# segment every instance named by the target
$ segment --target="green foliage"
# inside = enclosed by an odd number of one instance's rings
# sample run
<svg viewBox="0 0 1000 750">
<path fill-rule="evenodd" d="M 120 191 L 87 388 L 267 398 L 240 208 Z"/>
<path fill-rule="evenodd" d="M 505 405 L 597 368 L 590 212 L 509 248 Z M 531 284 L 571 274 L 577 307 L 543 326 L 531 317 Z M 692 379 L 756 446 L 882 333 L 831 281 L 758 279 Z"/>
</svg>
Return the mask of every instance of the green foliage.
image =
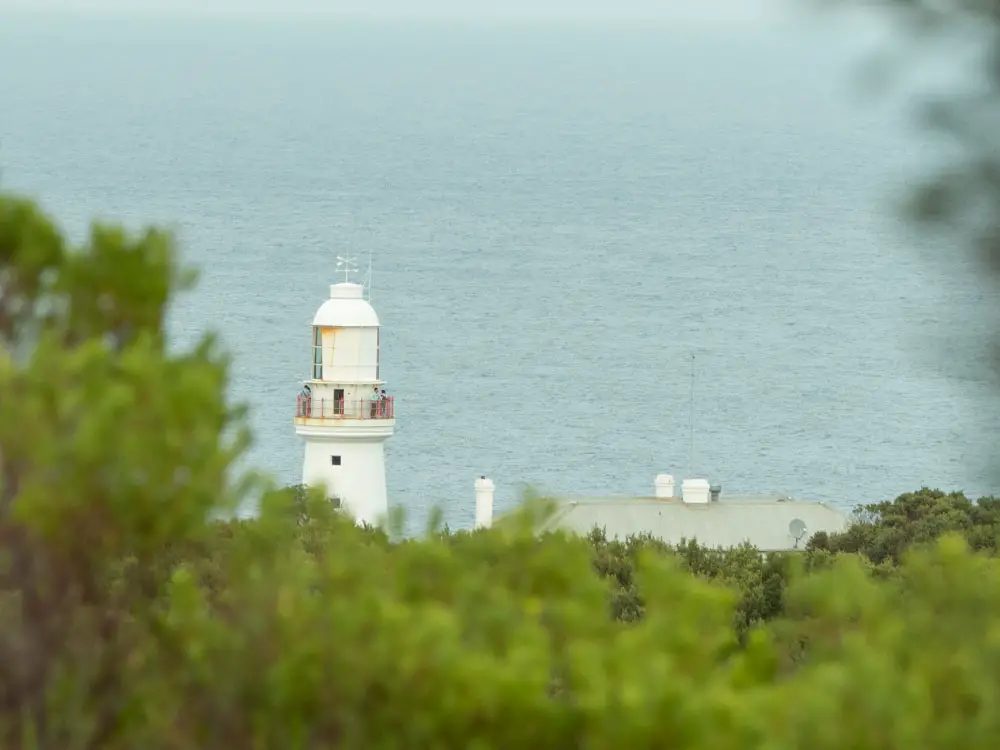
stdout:
<svg viewBox="0 0 1000 750">
<path fill-rule="evenodd" d="M 777 724 L 775 736 L 811 748 L 882 747 L 989 747 L 1000 730 L 1000 715 L 994 709 L 998 647 L 994 624 L 1000 611 L 1000 602 L 995 595 L 1000 569 L 995 559 L 972 555 L 961 538 L 951 534 L 930 547 L 909 554 L 897 581 L 891 584 L 872 578 L 856 558 L 843 557 L 833 569 L 798 580 L 789 591 L 790 612 L 811 641 L 809 660 L 792 673 L 776 697 L 784 696 L 785 721 Z"/>
<path fill-rule="evenodd" d="M 190 277 L 174 269 L 170 237 L 151 231 L 135 239 L 116 229 L 96 226 L 84 248 L 70 248 L 49 220 L 29 203 L 4 197 L 0 199 L 0 394 L 0 545 L 5 557 L 0 582 L 12 627 L 0 639 L 0 660 L 6 668 L 0 699 L 4 717 L 33 717 L 32 725 L 11 722 L 10 733 L 31 726 L 41 742 L 72 746 L 83 733 L 102 743 L 140 719 L 132 696 L 120 687 L 144 666 L 155 604 L 164 593 L 170 571 L 156 563 L 171 545 L 182 544 L 204 533 L 209 513 L 231 507 L 237 500 L 227 481 L 228 470 L 245 442 L 237 411 L 225 404 L 226 360 L 208 338 L 188 353 L 168 354 L 162 323 L 167 300 Z"/>
<path fill-rule="evenodd" d="M 917 492 L 903 494 L 893 501 L 867 505 L 857 509 L 853 525 L 841 534 L 817 534 L 808 543 L 807 550 L 822 550 L 862 554 L 876 564 L 898 563 L 905 552 L 912 546 L 932 542 L 950 531 L 961 534 L 973 549 L 995 553 L 1000 532 L 1000 501 L 992 497 L 981 498 L 977 501 L 968 500 L 962 492 L 945 493 L 941 491 L 923 488 Z"/>
<path fill-rule="evenodd" d="M 603 530 L 595 529 L 587 538 L 593 548 L 593 567 L 610 585 L 611 617 L 627 622 L 639 620 L 643 616 L 645 603 L 636 580 L 636 565 L 641 555 L 650 553 L 661 556 L 670 555 L 676 557 L 681 568 L 702 579 L 719 583 L 740 592 L 741 596 L 734 614 L 734 628 L 742 639 L 753 625 L 773 618 L 782 611 L 782 597 L 789 568 L 787 555 L 763 554 L 749 545 L 729 550 L 706 548 L 690 541 L 674 549 L 648 534 L 630 537 L 625 540 L 608 540 Z"/>
<path fill-rule="evenodd" d="M 751 547 L 713 551 L 691 543 L 672 548 L 648 536 L 619 540 L 533 532 L 552 504 L 536 496 L 492 530 L 453 533 L 434 517 L 422 539 L 404 539 L 391 529 L 358 528 L 321 494 L 300 486 L 278 489 L 257 477 L 233 477 L 233 466 L 246 441 L 241 412 L 226 403 L 227 360 L 208 338 L 186 353 L 168 349 L 162 325 L 164 309 L 182 283 L 169 236 L 96 227 L 84 247 L 73 248 L 31 203 L 0 197 L 0 746 L 14 748 L 557 748 L 801 748 L 986 748 L 997 736 L 1000 663 L 996 501 L 923 490 L 866 509 L 845 534 L 814 537 L 805 553 L 763 555 Z M 260 507 L 252 520 L 232 516 L 253 497 Z"/>
</svg>

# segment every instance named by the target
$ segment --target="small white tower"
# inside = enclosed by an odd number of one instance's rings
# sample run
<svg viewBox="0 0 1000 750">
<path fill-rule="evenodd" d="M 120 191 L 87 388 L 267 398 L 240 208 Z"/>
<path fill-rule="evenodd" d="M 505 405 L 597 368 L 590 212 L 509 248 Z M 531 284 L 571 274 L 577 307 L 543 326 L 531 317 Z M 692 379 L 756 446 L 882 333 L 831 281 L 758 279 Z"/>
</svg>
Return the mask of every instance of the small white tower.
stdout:
<svg viewBox="0 0 1000 750">
<path fill-rule="evenodd" d="M 376 524 L 384 520 L 388 512 L 384 452 L 384 441 L 391 437 L 395 428 L 394 397 L 380 398 L 383 384 L 379 372 L 380 325 L 375 311 L 364 297 L 362 285 L 346 281 L 330 286 L 330 296 L 317 311 L 312 324 L 312 377 L 305 382 L 298 399 L 295 421 L 296 433 L 305 440 L 303 484 L 314 486 L 326 485 L 329 497 L 339 499 L 343 508 L 359 523 Z"/>
<path fill-rule="evenodd" d="M 482 476 L 475 481 L 475 495 L 476 499 L 475 512 L 475 528 L 491 528 L 493 517 L 494 484 L 490 478 Z"/>
</svg>

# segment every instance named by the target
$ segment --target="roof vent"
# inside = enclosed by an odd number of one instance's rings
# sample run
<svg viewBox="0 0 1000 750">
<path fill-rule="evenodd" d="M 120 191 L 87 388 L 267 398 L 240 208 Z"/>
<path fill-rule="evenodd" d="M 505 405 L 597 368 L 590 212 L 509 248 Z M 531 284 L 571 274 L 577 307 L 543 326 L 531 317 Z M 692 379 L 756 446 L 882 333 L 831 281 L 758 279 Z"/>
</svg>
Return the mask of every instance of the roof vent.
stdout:
<svg viewBox="0 0 1000 750">
<path fill-rule="evenodd" d="M 665 499 L 674 497 L 675 487 L 675 480 L 673 476 L 665 474 L 656 475 L 654 482 L 654 494 L 657 499 Z"/>
<path fill-rule="evenodd" d="M 709 482 L 704 479 L 695 478 L 691 479 L 685 479 L 682 483 L 682 501 L 686 504 L 700 504 L 709 502 L 710 490 Z"/>
<path fill-rule="evenodd" d="M 721 492 L 722 486 L 717 484 L 710 486 L 710 498 L 711 502 L 718 502 Z"/>
</svg>

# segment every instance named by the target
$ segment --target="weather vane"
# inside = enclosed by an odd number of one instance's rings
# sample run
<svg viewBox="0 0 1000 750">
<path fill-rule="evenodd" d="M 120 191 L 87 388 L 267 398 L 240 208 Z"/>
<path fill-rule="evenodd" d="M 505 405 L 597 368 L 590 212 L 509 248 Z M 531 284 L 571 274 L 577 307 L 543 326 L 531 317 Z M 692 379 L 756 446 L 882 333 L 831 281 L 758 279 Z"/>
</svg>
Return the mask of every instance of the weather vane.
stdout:
<svg viewBox="0 0 1000 750">
<path fill-rule="evenodd" d="M 343 281 L 348 282 L 350 273 L 354 272 L 357 270 L 355 258 L 348 254 L 344 256 L 336 256 L 338 272 L 343 272 L 345 276 Z"/>
</svg>

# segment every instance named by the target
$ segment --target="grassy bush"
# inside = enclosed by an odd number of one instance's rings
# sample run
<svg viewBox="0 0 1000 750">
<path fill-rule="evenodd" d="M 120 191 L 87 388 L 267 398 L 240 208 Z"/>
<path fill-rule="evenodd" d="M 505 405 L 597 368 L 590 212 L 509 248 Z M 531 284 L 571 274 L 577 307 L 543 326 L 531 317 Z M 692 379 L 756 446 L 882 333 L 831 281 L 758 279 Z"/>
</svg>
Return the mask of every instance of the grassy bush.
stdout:
<svg viewBox="0 0 1000 750">
<path fill-rule="evenodd" d="M 762 555 L 750 547 L 722 552 L 689 545 L 671 549 L 646 536 L 622 541 L 531 533 L 533 506 L 502 527 L 476 533 L 435 531 L 421 539 L 395 540 L 379 529 L 358 529 L 321 498 L 300 488 L 278 489 L 256 476 L 230 478 L 245 441 L 243 415 L 226 401 L 227 360 L 208 337 L 188 353 L 168 351 L 163 330 L 164 307 L 188 277 L 175 267 L 171 239 L 153 231 L 134 238 L 115 228 L 96 227 L 84 247 L 71 248 L 34 205 L 5 196 L 0 205 L 0 740 L 10 748 L 503 748 L 901 749 L 990 747 L 999 735 L 1000 645 L 994 624 L 1000 616 L 993 505 L 923 491 L 872 511 L 846 534 L 816 539 L 802 555 Z M 261 497 L 257 519 L 218 521 L 251 496 Z"/>
</svg>

